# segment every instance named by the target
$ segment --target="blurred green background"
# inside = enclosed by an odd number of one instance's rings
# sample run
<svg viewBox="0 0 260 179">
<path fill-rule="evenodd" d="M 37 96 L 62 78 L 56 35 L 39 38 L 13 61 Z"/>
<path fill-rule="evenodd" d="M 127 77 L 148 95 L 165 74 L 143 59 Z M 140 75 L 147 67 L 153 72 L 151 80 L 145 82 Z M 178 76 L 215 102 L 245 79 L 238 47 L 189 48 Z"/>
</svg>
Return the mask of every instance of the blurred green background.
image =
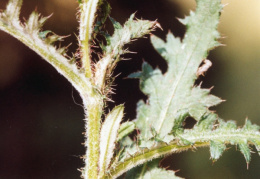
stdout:
<svg viewBox="0 0 260 179">
<path fill-rule="evenodd" d="M 84 165 L 79 157 L 84 154 L 83 139 L 84 126 L 83 119 L 83 108 L 79 105 L 81 101 L 77 93 L 68 82 L 47 63 L 36 54 L 18 41 L 1 31 L 0 34 L 0 179 L 21 179 L 34 178 L 63 179 L 80 178 L 80 172 L 76 170 Z M 245 1 L 239 0 L 226 0 L 222 2 L 228 5 L 224 8 L 220 21 L 219 30 L 222 36 L 220 40 L 225 45 L 210 52 L 209 59 L 213 62 L 213 66 L 209 69 L 205 77 L 200 77 L 199 81 L 203 80 L 203 87 L 208 88 L 214 86 L 212 93 L 223 98 L 227 101 L 215 108 L 220 117 L 226 120 L 232 119 L 237 121 L 238 126 L 242 126 L 247 117 L 254 123 L 260 125 L 260 71 L 260 13 L 260 0 L 254 0 Z M 260 178 L 260 158 L 256 153 L 252 153 L 252 160 L 247 171 L 245 159 L 235 147 L 231 147 L 217 162 L 213 163 L 209 158 L 209 149 L 207 148 L 175 154 L 161 161 L 163 166 L 178 171 L 177 175 L 189 179 L 226 178 L 231 179 Z M 158 19 L 164 31 L 158 30 L 153 33 L 164 39 L 169 29 L 177 36 L 183 37 L 186 28 L 176 20 L 189 14 L 190 9 L 195 9 L 195 2 L 191 0 L 109 0 L 112 7 L 112 17 L 122 23 L 134 12 L 137 12 L 137 17 L 152 20 Z M 124 56 L 133 60 L 120 62 L 114 74 L 120 74 L 116 81 L 116 94 L 112 96 L 116 103 L 109 103 L 110 109 L 116 104 L 126 103 L 125 119 L 135 119 L 136 102 L 140 99 L 145 97 L 138 89 L 138 80 L 123 79 L 132 72 L 140 70 L 143 59 L 166 72 L 167 67 L 165 62 L 153 49 L 148 38 L 137 41 L 127 47 L 131 50 L 139 53 Z M 44 30 L 51 30 L 60 35 L 72 34 L 61 44 L 66 45 L 73 43 L 69 48 L 71 53 L 77 49 L 76 35 L 78 23 L 75 15 L 77 11 L 77 0 L 24 0 L 21 18 L 27 19 L 30 13 L 35 9 L 45 16 L 53 14 L 44 26 Z M 0 0 L 0 9 L 5 7 L 7 0 Z M 109 32 L 112 33 L 111 25 L 108 21 L 107 26 Z"/>
</svg>

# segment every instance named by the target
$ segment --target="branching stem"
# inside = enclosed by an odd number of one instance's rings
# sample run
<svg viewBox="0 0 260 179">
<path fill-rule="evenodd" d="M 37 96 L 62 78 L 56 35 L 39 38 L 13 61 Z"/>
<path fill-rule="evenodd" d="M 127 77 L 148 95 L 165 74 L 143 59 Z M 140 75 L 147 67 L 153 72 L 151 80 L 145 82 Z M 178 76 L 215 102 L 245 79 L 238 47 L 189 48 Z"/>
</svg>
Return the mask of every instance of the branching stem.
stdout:
<svg viewBox="0 0 260 179">
<path fill-rule="evenodd" d="M 93 84 L 93 76 L 91 68 L 91 55 L 90 46 L 91 36 L 93 29 L 93 25 L 98 4 L 99 0 L 83 0 L 80 6 L 80 29 L 79 29 L 81 57 L 82 62 L 85 73 L 84 72 L 85 77 L 91 79 L 92 86 L 91 90 L 86 91 L 86 95 L 83 95 L 83 99 L 86 109 L 85 114 L 87 114 L 87 118 L 85 126 L 86 130 L 86 142 L 85 142 L 87 149 L 87 154 L 85 162 L 86 166 L 84 167 L 83 174 L 84 179 L 98 179 L 98 167 L 99 153 L 100 127 L 103 104 L 102 96 L 96 90 Z"/>
<path fill-rule="evenodd" d="M 238 138 L 242 139 L 249 138 L 253 141 L 255 141 L 260 138 L 260 133 L 255 133 L 254 135 L 251 131 L 246 132 L 242 132 L 242 131 L 238 129 L 228 133 L 229 134 L 221 132 L 223 131 L 216 132 L 196 134 L 197 135 L 188 133 L 180 136 L 190 142 L 188 145 L 181 145 L 177 142 L 176 141 L 172 142 L 169 144 L 161 143 L 149 149 L 144 149 L 139 151 L 131 157 L 130 155 L 117 165 L 115 163 L 115 166 L 111 168 L 109 175 L 107 175 L 107 178 L 115 178 L 119 176 L 125 172 L 130 170 L 132 168 L 145 163 L 145 162 L 150 161 L 153 159 L 169 155 L 174 153 L 178 153 L 189 149 L 192 149 L 200 147 L 205 147 L 210 145 L 210 141 L 213 140 L 218 140 L 220 141 L 224 139 L 224 143 L 228 144 L 232 144 L 231 140 L 232 141 L 236 141 L 237 137 Z M 254 145 L 254 143 L 250 142 L 248 143 Z"/>
<path fill-rule="evenodd" d="M 15 24 L 15 28 L 14 26 L 9 24 L 5 24 L 4 22 L 0 21 L 0 29 L 4 31 L 19 40 L 38 54 L 53 66 L 55 67 L 55 69 L 71 82 L 74 87 L 82 94 L 83 91 L 88 91 L 91 89 L 91 85 L 89 80 L 85 78 L 84 77 L 83 75 L 79 73 L 75 65 L 73 69 L 72 66 L 65 57 L 58 53 L 54 47 L 46 44 L 40 39 L 39 40 L 38 36 L 35 37 L 31 35 L 24 32 L 23 27 L 19 24 Z"/>
<path fill-rule="evenodd" d="M 199 147 L 209 146 L 210 142 L 198 142 L 192 145 L 187 145 L 181 146 L 175 143 L 168 145 L 166 144 L 162 144 L 150 149 L 145 149 L 137 153 L 133 156 L 130 156 L 127 158 L 121 163 L 116 166 L 106 177 L 106 179 L 109 179 L 116 178 L 121 175 L 125 172 L 130 170 L 132 168 L 145 163 L 145 162 L 150 161 L 153 159 L 161 157 L 165 155 L 169 155 L 173 153 L 179 153 L 179 152 L 194 148 Z"/>
</svg>

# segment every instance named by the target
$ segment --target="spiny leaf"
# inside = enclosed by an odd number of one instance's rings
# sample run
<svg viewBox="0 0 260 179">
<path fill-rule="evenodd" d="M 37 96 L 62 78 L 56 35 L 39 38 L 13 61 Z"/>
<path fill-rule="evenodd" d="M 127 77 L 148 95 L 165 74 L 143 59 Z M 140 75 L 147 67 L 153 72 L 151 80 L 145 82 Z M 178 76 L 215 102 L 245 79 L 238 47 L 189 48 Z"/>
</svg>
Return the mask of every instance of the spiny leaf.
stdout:
<svg viewBox="0 0 260 179">
<path fill-rule="evenodd" d="M 79 92 L 85 91 L 90 89 L 90 81 L 82 77 L 82 74 L 80 74 L 76 66 L 69 63 L 67 58 L 64 57 L 65 53 L 65 48 L 58 49 L 50 44 L 56 40 L 60 40 L 62 37 L 57 36 L 53 38 L 56 35 L 48 35 L 49 31 L 45 32 L 40 32 L 42 26 L 48 17 L 41 17 L 37 12 L 33 12 L 30 16 L 28 21 L 22 24 L 19 20 L 19 15 L 20 9 L 22 2 L 21 0 L 10 0 L 5 11 L 0 11 L 0 29 L 11 35 L 19 40 L 33 50 L 47 61 L 56 68 L 58 72 L 65 76 L 74 86 Z M 47 42 L 50 41 L 50 43 Z"/>
<path fill-rule="evenodd" d="M 51 45 L 58 41 L 62 41 L 66 36 L 60 36 L 49 30 L 41 31 L 42 29 L 43 24 L 44 26 L 45 21 L 51 17 L 51 15 L 46 17 L 41 17 L 41 16 L 38 12 L 34 11 L 36 12 L 31 13 L 30 17 L 24 25 L 24 29 L 25 31 L 36 39 L 38 37 L 43 40 L 46 44 L 50 44 Z M 61 54 L 64 55 L 66 54 L 66 47 L 63 47 L 56 50 Z"/>
<path fill-rule="evenodd" d="M 134 20 L 134 15 L 136 14 L 132 14 L 131 16 L 123 26 L 119 23 L 114 20 L 115 19 L 110 18 L 114 26 L 115 31 L 113 35 L 107 37 L 107 45 L 102 47 L 104 51 L 103 57 L 95 66 L 96 73 L 95 76 L 95 80 L 96 86 L 102 91 L 106 90 L 104 85 L 107 78 L 110 78 L 113 71 L 116 65 L 119 61 L 120 59 L 120 55 L 127 53 L 128 51 L 123 48 L 124 46 L 125 45 L 129 43 L 133 40 L 137 38 L 140 38 L 149 33 L 153 30 L 158 23 L 156 21 L 140 20 Z M 110 89 L 109 85 L 106 89 Z"/>
<path fill-rule="evenodd" d="M 197 78 L 196 73 L 201 62 L 206 58 L 208 50 L 214 47 L 218 44 L 215 40 L 220 37 L 216 29 L 219 18 L 219 14 L 222 7 L 220 4 L 220 0 L 213 1 L 209 0 L 198 0 L 196 12 L 192 14 L 184 21 L 188 28 L 182 43 L 179 38 L 175 38 L 172 33 L 167 33 L 166 42 L 153 35 L 151 37 L 152 44 L 158 52 L 168 63 L 168 71 L 163 75 L 159 69 L 154 69 L 146 63 L 143 63 L 142 72 L 134 75 L 136 78 L 139 74 L 140 82 L 140 89 L 149 97 L 147 103 L 139 102 L 137 110 L 137 120 L 136 125 L 141 131 L 141 138 L 144 140 L 148 140 L 154 136 L 153 131 L 154 130 L 157 138 L 163 141 L 166 141 L 165 137 L 170 133 L 175 126 L 175 120 L 178 120 L 178 124 L 184 121 L 185 117 L 188 115 L 199 121 L 205 114 L 210 113 L 208 108 L 218 104 L 223 101 L 219 98 L 209 94 L 210 90 L 208 89 L 203 89 L 199 86 L 193 87 L 195 79 Z"/>
<path fill-rule="evenodd" d="M 199 86 L 194 86 L 194 82 L 198 75 L 197 70 L 201 63 L 206 58 L 208 50 L 220 44 L 215 40 L 220 37 L 216 29 L 222 7 L 219 0 L 214 1 L 208 0 L 197 0 L 197 9 L 196 13 L 191 12 L 190 16 L 182 22 L 187 25 L 188 30 L 183 41 L 169 33 L 166 38 L 166 42 L 154 36 L 150 37 L 155 48 L 158 52 L 168 62 L 168 71 L 164 74 L 158 69 L 153 69 L 150 65 L 145 62 L 142 67 L 142 71 L 129 75 L 129 77 L 140 79 L 140 87 L 143 92 L 148 95 L 148 100 L 144 101 L 139 101 L 137 105 L 137 117 L 136 124 L 141 133 L 136 143 L 129 143 L 132 145 L 125 145 L 119 162 L 115 162 L 110 170 L 111 176 L 118 176 L 129 169 L 153 159 L 158 158 L 171 153 L 178 152 L 188 149 L 210 145 L 211 158 L 216 161 L 226 149 L 226 144 L 238 145 L 240 150 L 245 157 L 248 163 L 250 159 L 250 150 L 249 145 L 255 145 L 259 152 L 260 146 L 260 136 L 259 127 L 247 121 L 243 128 L 237 128 L 235 122 L 231 121 L 225 122 L 207 108 L 216 105 L 223 100 L 210 94 L 210 89 L 203 89 Z M 191 129 L 183 129 L 183 122 L 187 116 L 191 116 L 197 120 L 197 124 Z M 131 172 L 138 175 L 131 176 L 137 178 L 140 176 L 145 177 L 141 171 Z M 155 175 L 150 175 L 149 179 Z"/>
<path fill-rule="evenodd" d="M 27 31 L 27 32 L 31 34 L 35 33 L 39 34 L 38 33 L 42 27 L 44 23 L 50 16 L 46 17 L 41 17 L 39 13 L 35 12 L 33 12 L 29 17 L 28 21 L 25 24 L 25 28 Z"/>
<path fill-rule="evenodd" d="M 210 154 L 212 159 L 214 160 L 218 160 L 222 154 L 223 152 L 226 148 L 225 144 L 221 142 L 215 141 L 210 141 Z"/>
<path fill-rule="evenodd" d="M 113 53 L 114 56 L 120 55 L 124 53 L 123 46 L 128 43 L 129 43 L 134 39 L 142 37 L 152 31 L 158 23 L 156 21 L 140 20 L 134 20 L 135 14 L 132 14 L 130 17 L 123 26 L 112 18 L 110 18 L 115 30 L 113 35 L 107 38 L 107 43 L 110 45 L 105 46 L 104 49 L 107 54 Z"/>
<path fill-rule="evenodd" d="M 116 106 L 107 116 L 102 126 L 101 132 L 100 135 L 101 136 L 100 143 L 100 154 L 99 163 L 100 171 L 100 175 L 103 175 L 107 169 L 109 165 L 114 152 L 115 143 L 117 138 L 118 130 L 120 126 L 120 123 L 123 117 L 123 112 L 124 108 L 123 105 L 118 105 L 120 106 Z"/>
<path fill-rule="evenodd" d="M 179 135 L 181 137 L 180 140 L 184 139 L 192 143 L 201 142 L 210 142 L 210 148 L 211 158 L 215 160 L 219 159 L 219 158 L 225 150 L 227 144 L 238 145 L 241 152 L 245 158 L 247 163 L 249 163 L 251 156 L 250 151 L 249 144 L 255 145 L 257 149 L 259 148 L 260 136 L 259 127 L 255 125 L 251 124 L 250 120 L 247 120 L 243 128 L 237 128 L 237 127 L 234 121 L 225 122 L 221 119 L 217 119 L 216 115 L 212 113 L 208 115 L 205 119 L 196 124 L 193 129 L 184 130 L 184 133 Z M 220 123 L 217 125 L 215 124 L 214 119 Z"/>
<path fill-rule="evenodd" d="M 178 123 L 182 122 L 188 114 L 194 118 L 199 121 L 203 115 L 209 112 L 208 108 L 215 105 L 219 104 L 222 100 L 212 95 L 209 95 L 210 90 L 206 89 L 201 89 L 200 86 L 186 89 L 182 89 L 182 91 L 176 91 L 176 93 L 172 95 L 171 82 L 167 75 L 162 75 L 161 71 L 157 69 L 153 70 L 151 66 L 144 62 L 140 82 L 140 87 L 144 93 L 149 95 L 149 104 L 144 104 L 141 100 L 138 104 L 137 125 L 142 132 L 141 134 L 143 139 L 148 139 L 154 136 L 152 129 L 154 128 L 159 135 L 161 139 L 167 135 L 171 131 L 173 127 L 174 121 L 178 119 Z M 169 103 L 166 102 L 170 99 Z M 161 117 L 161 121 L 159 120 Z"/>
<path fill-rule="evenodd" d="M 9 23 L 10 21 L 13 25 L 21 23 L 20 22 L 19 17 L 22 4 L 22 0 L 9 0 L 8 4 L 7 5 L 6 9 L 3 13 L 2 12 L 0 17 L 3 18 L 4 18 L 5 22 Z"/>
<path fill-rule="evenodd" d="M 239 148 L 239 149 L 244 156 L 247 163 L 249 163 L 251 159 L 251 151 L 249 147 L 248 146 L 247 141 L 243 141 L 242 143 L 242 141 L 238 144 Z"/>
</svg>

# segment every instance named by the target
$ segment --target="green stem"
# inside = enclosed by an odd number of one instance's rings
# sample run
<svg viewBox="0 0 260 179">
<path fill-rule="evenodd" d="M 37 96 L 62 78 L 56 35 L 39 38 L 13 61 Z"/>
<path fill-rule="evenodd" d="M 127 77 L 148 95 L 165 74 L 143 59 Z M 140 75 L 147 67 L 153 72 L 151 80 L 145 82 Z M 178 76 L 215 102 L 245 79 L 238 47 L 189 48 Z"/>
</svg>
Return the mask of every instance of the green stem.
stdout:
<svg viewBox="0 0 260 179">
<path fill-rule="evenodd" d="M 100 128 L 101 118 L 103 106 L 103 101 L 102 96 L 98 93 L 93 85 L 94 81 L 90 81 L 92 82 L 92 87 L 90 91 L 86 91 L 86 95 L 83 95 L 83 99 L 86 110 L 87 118 L 85 126 L 86 130 L 86 147 L 87 147 L 85 163 L 86 165 L 84 168 L 83 175 L 84 179 L 98 179 L 98 168 L 99 154 L 100 146 L 99 148 L 100 134 Z M 96 12 L 99 0 L 83 0 L 80 6 L 80 33 L 79 31 L 81 49 L 82 61 L 83 67 L 85 71 L 85 77 L 93 80 L 93 74 L 91 68 L 91 56 L 90 45 L 91 35 L 93 30 L 93 26 Z"/>
<path fill-rule="evenodd" d="M 83 63 L 83 67 L 85 71 L 85 76 L 88 78 L 90 78 L 92 74 L 91 72 L 90 55 L 90 50 L 89 43 L 85 41 L 82 41 L 82 55 L 83 53 L 82 61 L 84 61 Z"/>
<path fill-rule="evenodd" d="M 81 10 L 80 25 L 80 40 L 82 57 L 82 61 L 83 67 L 85 71 L 85 76 L 88 78 L 92 77 L 91 65 L 91 61 L 90 57 L 91 55 L 90 48 L 90 44 L 91 36 L 93 29 L 93 25 L 95 17 L 95 13 L 97 9 L 97 7 L 99 0 L 83 0 L 81 4 L 80 5 Z"/>
<path fill-rule="evenodd" d="M 144 176 L 144 172 L 145 173 L 147 169 L 147 165 L 148 163 L 147 162 L 143 164 L 142 170 L 140 174 L 140 176 Z"/>
<path fill-rule="evenodd" d="M 85 95 L 86 97 L 84 98 L 86 106 L 85 106 L 87 110 L 85 112 L 87 115 L 87 119 L 85 124 L 86 132 L 86 138 L 85 147 L 87 147 L 85 163 L 85 165 L 83 173 L 83 178 L 86 179 L 97 179 L 98 177 L 98 172 L 99 150 L 100 132 L 101 122 L 101 118 L 103 106 L 103 101 L 99 93 L 93 88 L 90 94 Z"/>
<path fill-rule="evenodd" d="M 194 148 L 199 147 L 209 146 L 211 144 L 208 142 L 196 142 L 195 144 L 191 145 L 187 145 L 181 146 L 176 143 L 170 144 L 171 145 L 163 144 L 157 145 L 155 148 L 141 150 L 133 156 L 130 156 L 120 163 L 114 167 L 110 167 L 112 168 L 108 175 L 107 174 L 106 179 L 115 178 L 119 177 L 121 175 L 132 168 L 139 165 L 143 164 L 148 161 L 150 161 L 153 159 L 157 158 L 174 153 L 179 153 L 179 152 Z"/>
<path fill-rule="evenodd" d="M 37 34 L 35 34 L 31 35 L 26 33 L 20 25 L 16 24 L 16 26 L 4 23 L 5 22 L 0 21 L 0 29 L 4 31 L 19 40 L 38 54 L 44 59 L 48 62 L 60 73 L 71 82 L 74 87 L 82 94 L 83 91 L 88 91 L 91 89 L 91 85 L 89 80 L 85 78 L 83 74 L 79 73 L 76 66 L 69 63 L 67 58 L 66 58 L 59 53 L 53 46 L 46 44 L 40 39 L 39 39 Z"/>
<path fill-rule="evenodd" d="M 187 145 L 180 145 L 176 140 L 169 144 L 161 143 L 149 149 L 140 149 L 137 153 L 132 156 L 128 156 L 121 162 L 116 161 L 112 166 L 109 174 L 105 177 L 110 178 L 115 178 L 134 167 L 142 164 L 153 159 L 157 158 L 174 153 L 178 153 L 182 151 L 199 147 L 210 146 L 210 141 L 214 140 L 215 141 L 219 141 L 226 145 L 229 144 L 235 145 L 239 139 L 247 139 L 247 143 L 252 145 L 256 145 L 256 141 L 260 138 L 260 132 L 253 132 L 249 130 L 244 130 L 243 129 L 221 130 L 217 129 L 213 131 L 210 130 L 201 132 L 193 130 L 188 130 L 183 134 L 180 135 L 180 137 L 188 141 L 190 143 Z"/>
</svg>

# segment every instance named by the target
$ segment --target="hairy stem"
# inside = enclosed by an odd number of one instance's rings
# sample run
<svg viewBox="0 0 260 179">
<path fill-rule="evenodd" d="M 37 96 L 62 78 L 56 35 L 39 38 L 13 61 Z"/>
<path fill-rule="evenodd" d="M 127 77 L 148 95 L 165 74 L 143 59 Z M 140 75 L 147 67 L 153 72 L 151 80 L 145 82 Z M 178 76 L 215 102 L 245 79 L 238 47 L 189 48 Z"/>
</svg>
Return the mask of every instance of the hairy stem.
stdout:
<svg viewBox="0 0 260 179">
<path fill-rule="evenodd" d="M 76 67 L 71 65 L 66 58 L 56 51 L 55 47 L 45 44 L 42 40 L 38 38 L 38 34 L 36 37 L 24 32 L 23 27 L 19 24 L 12 25 L 4 23 L 5 22 L 0 21 L 0 29 L 4 31 L 19 40 L 38 54 L 53 66 L 55 67 L 55 69 L 71 82 L 74 87 L 82 94 L 83 91 L 88 91 L 91 89 L 91 85 L 89 80 L 85 78 L 84 77 L 83 75 L 79 73 Z"/>
<path fill-rule="evenodd" d="M 87 149 L 86 154 L 85 165 L 83 172 L 83 177 L 86 179 L 94 179 L 98 178 L 98 168 L 99 154 L 100 146 L 99 148 L 100 132 L 100 128 L 101 118 L 103 106 L 103 101 L 102 97 L 92 84 L 92 89 L 86 92 L 83 99 L 85 106 L 86 110 L 87 118 L 85 126 L 86 130 L 86 142 L 85 142 Z M 93 26 L 96 12 L 99 0 L 83 0 L 80 6 L 80 27 L 79 29 L 81 57 L 85 77 L 92 79 L 93 76 L 91 68 L 91 54 L 90 47 L 91 35 L 93 30 Z"/>
<path fill-rule="evenodd" d="M 234 146 L 234 142 L 238 139 L 245 139 L 250 138 L 249 144 L 253 144 L 252 140 L 253 141 L 257 141 L 260 137 L 260 133 L 254 133 L 254 134 L 250 131 L 243 132 L 239 130 L 235 130 L 227 132 L 219 131 L 204 133 L 196 133 L 196 135 L 191 135 L 193 134 L 188 132 L 180 136 L 190 143 L 187 145 L 180 145 L 176 140 L 169 144 L 161 143 L 149 149 L 140 149 L 137 153 L 132 156 L 127 157 L 121 162 L 113 167 L 111 167 L 111 171 L 108 173 L 110 174 L 105 177 L 110 178 L 115 178 L 119 176 L 132 168 L 142 164 L 153 159 L 157 158 L 174 153 L 178 153 L 182 151 L 199 147 L 210 146 L 210 141 L 214 139 L 214 140 L 218 141 L 224 140 L 223 143 L 228 144 L 233 144 Z"/>
<path fill-rule="evenodd" d="M 83 174 L 84 179 L 97 179 L 98 177 L 98 170 L 99 150 L 100 131 L 100 127 L 101 121 L 100 123 L 102 113 L 103 103 L 103 102 L 99 94 L 94 90 L 92 90 L 92 93 L 87 98 L 88 102 L 86 107 L 87 109 L 87 120 L 85 125 L 86 131 L 86 145 L 87 149 L 86 154 L 87 154 L 85 162 L 86 166 L 85 166 Z"/>
<path fill-rule="evenodd" d="M 105 179 L 116 178 L 121 175 L 125 172 L 128 171 L 134 167 L 145 163 L 152 160 L 152 159 L 159 158 L 165 155 L 170 155 L 168 154 L 176 153 L 197 147 L 200 147 L 209 146 L 210 142 L 198 142 L 192 145 L 187 145 L 181 146 L 175 143 L 169 145 L 165 144 L 162 144 L 150 149 L 146 149 L 142 150 L 134 155 L 127 158 L 124 161 L 113 168 L 106 177 L 107 178 Z"/>
<path fill-rule="evenodd" d="M 92 29 L 95 17 L 95 14 L 99 0 L 83 0 L 83 1 L 80 6 L 81 13 L 80 22 L 80 40 L 82 57 L 82 61 L 83 67 L 85 71 L 85 75 L 88 79 L 89 78 L 92 76 L 91 68 L 90 49 L 90 44 L 91 36 L 93 28 Z"/>
</svg>

